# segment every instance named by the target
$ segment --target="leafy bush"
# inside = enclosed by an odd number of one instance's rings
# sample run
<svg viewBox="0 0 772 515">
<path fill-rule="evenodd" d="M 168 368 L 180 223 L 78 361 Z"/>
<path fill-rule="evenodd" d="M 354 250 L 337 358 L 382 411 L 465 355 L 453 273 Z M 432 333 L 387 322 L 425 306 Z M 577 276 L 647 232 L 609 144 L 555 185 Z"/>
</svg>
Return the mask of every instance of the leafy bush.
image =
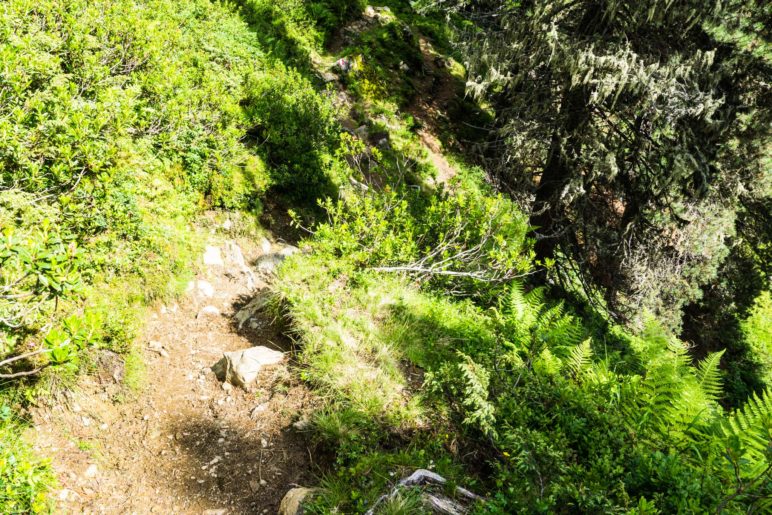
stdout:
<svg viewBox="0 0 772 515">
<path fill-rule="evenodd" d="M 343 259 L 357 266 L 393 272 L 401 272 L 425 279 L 440 289 L 462 293 L 491 296 L 496 292 L 496 285 L 528 270 L 530 266 L 528 256 L 527 225 L 524 218 L 513 205 L 502 197 L 490 197 L 460 192 L 425 195 L 417 191 L 405 190 L 389 190 L 383 192 L 353 197 L 345 201 L 326 200 L 322 205 L 328 213 L 329 223 L 320 226 L 315 237 L 317 250 Z"/>
<path fill-rule="evenodd" d="M 297 72 L 278 64 L 263 73 L 251 76 L 247 86 L 247 96 L 244 101 L 248 118 L 252 126 L 250 133 L 255 137 L 255 143 L 271 166 L 270 171 L 274 185 L 281 191 L 306 200 L 334 194 L 333 178 L 334 152 L 338 139 L 338 132 L 334 109 L 330 101 L 315 90 L 310 83 Z"/>
<path fill-rule="evenodd" d="M 741 324 L 744 337 L 752 349 L 752 357 L 761 364 L 761 377 L 767 386 L 772 388 L 772 294 L 766 290 L 756 299 L 749 315 Z"/>
</svg>

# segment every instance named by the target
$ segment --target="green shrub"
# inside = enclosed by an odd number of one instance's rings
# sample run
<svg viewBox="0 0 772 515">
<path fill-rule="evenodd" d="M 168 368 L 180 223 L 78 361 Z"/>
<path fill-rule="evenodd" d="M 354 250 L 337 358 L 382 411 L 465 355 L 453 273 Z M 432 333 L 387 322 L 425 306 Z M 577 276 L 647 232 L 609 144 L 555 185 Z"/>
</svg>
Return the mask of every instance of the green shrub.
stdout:
<svg viewBox="0 0 772 515">
<path fill-rule="evenodd" d="M 328 213 L 329 223 L 320 225 L 315 236 L 315 247 L 320 251 L 342 258 L 358 267 L 406 273 L 422 279 L 442 290 L 489 298 L 495 295 L 499 285 L 529 269 L 529 243 L 526 237 L 528 229 L 525 219 L 512 203 L 503 198 L 457 192 L 451 193 L 443 192 L 427 195 L 409 189 L 395 191 L 387 188 L 384 192 L 352 197 L 345 201 L 326 200 L 322 205 Z"/>
<path fill-rule="evenodd" d="M 281 191 L 304 200 L 310 200 L 334 194 L 334 152 L 338 142 L 338 128 L 333 107 L 329 99 L 317 92 L 310 83 L 296 71 L 277 64 L 265 72 L 250 76 L 247 86 L 247 95 L 244 101 L 246 113 L 252 127 L 249 132 L 253 136 L 255 144 L 269 162 L 273 185 Z"/>
<path fill-rule="evenodd" d="M 749 315 L 741 324 L 743 334 L 752 350 L 752 358 L 761 364 L 761 379 L 765 382 L 766 386 L 772 388 L 772 294 L 767 290 L 756 299 Z"/>
</svg>

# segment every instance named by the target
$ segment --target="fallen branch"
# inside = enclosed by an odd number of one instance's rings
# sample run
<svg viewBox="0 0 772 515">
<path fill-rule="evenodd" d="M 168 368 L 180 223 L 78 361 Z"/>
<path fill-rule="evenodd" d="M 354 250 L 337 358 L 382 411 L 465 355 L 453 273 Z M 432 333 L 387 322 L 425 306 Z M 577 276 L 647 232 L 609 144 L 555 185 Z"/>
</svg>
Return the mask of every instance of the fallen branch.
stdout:
<svg viewBox="0 0 772 515">
<path fill-rule="evenodd" d="M 484 282 L 502 282 L 524 277 L 531 275 L 536 272 L 528 272 L 520 274 L 506 274 L 500 277 L 490 276 L 482 271 L 477 271 L 473 272 L 449 270 L 444 269 L 426 268 L 418 266 L 408 266 L 378 267 L 371 268 L 372 271 L 383 272 L 400 272 L 415 273 L 427 275 L 439 275 L 457 277 L 465 277 Z"/>
<path fill-rule="evenodd" d="M 70 339 L 66 339 L 63 343 L 56 347 L 39 349 L 1 360 L 0 361 L 0 369 L 1 369 L 15 362 L 27 359 L 39 355 L 49 353 L 64 347 L 70 343 Z M 38 373 L 49 365 L 47 364 L 32 370 L 10 373 L 6 374 L 0 373 L 0 379 L 11 379 L 30 376 Z"/>
<path fill-rule="evenodd" d="M 45 365 L 47 366 L 42 366 L 32 370 L 19 372 L 8 374 L 4 374 L 0 373 L 0 379 L 13 379 L 35 375 L 41 371 L 49 365 Z"/>
</svg>

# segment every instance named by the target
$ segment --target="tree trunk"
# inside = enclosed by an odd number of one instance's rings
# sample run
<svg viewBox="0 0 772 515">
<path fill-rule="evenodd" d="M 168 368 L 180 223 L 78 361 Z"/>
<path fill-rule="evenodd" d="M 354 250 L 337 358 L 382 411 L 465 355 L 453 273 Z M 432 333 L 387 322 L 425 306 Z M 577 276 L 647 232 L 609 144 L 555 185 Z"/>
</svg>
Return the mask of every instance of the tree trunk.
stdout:
<svg viewBox="0 0 772 515">
<path fill-rule="evenodd" d="M 580 140 L 575 133 L 590 117 L 587 109 L 586 92 L 582 87 L 566 90 L 557 123 L 564 121 L 563 127 L 558 126 L 554 130 L 548 155 L 535 196 L 530 223 L 535 229 L 537 240 L 535 247 L 536 257 L 540 262 L 553 257 L 559 241 L 559 233 L 565 229 L 564 209 L 558 197 L 568 183 L 572 174 L 572 162 L 580 153 Z"/>
</svg>

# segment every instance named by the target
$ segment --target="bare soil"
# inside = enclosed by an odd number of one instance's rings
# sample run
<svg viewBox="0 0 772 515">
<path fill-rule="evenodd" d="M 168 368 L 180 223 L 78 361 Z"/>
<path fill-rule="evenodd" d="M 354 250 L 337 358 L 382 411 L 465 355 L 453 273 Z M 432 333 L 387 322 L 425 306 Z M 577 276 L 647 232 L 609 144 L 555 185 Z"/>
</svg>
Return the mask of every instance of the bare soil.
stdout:
<svg viewBox="0 0 772 515">
<path fill-rule="evenodd" d="M 312 393 L 290 372 L 292 361 L 262 370 L 253 391 L 224 387 L 208 369 L 227 351 L 262 345 L 289 352 L 290 343 L 266 313 L 255 317 L 239 332 L 232 317 L 255 293 L 247 287 L 246 278 L 226 260 L 225 266 L 207 266 L 197 279 L 208 281 L 215 289 L 214 297 L 207 298 L 194 290 L 171 306 L 158 305 L 149 315 L 140 342 L 147 371 L 140 391 L 131 393 L 122 384 L 125 363 L 119 355 L 104 351 L 96 360 L 97 372 L 81 379 L 79 386 L 62 395 L 58 402 L 33 410 L 35 429 L 32 437 L 39 453 L 50 458 L 59 479 L 58 513 L 184 513 L 207 514 L 275 513 L 283 496 L 292 486 L 313 484 L 316 469 L 307 435 L 292 425 L 311 411 L 316 402 Z M 242 242 L 247 263 L 253 263 L 261 251 Z M 217 307 L 221 315 L 204 314 L 200 311 L 207 306 Z M 268 285 L 258 277 L 257 290 Z"/>
</svg>

